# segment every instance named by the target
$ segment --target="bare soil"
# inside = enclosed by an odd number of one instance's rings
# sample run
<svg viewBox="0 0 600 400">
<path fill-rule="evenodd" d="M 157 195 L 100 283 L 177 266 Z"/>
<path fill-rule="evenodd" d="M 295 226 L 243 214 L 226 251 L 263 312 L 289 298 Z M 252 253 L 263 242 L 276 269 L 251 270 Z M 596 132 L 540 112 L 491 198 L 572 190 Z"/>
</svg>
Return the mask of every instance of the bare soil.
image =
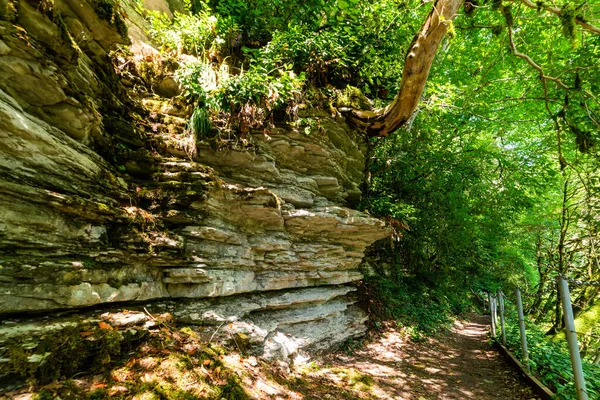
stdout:
<svg viewBox="0 0 600 400">
<path fill-rule="evenodd" d="M 281 393 L 270 398 L 331 399 L 391 399 L 424 400 L 442 399 L 455 400 L 475 399 L 480 400 L 497 399 L 514 400 L 537 399 L 530 388 L 488 341 L 489 316 L 473 315 L 467 321 L 457 321 L 451 331 L 421 342 L 410 341 L 400 330 L 388 329 L 382 335 L 351 355 L 340 353 L 330 355 L 317 364 L 288 380 L 288 386 L 295 391 L 296 397 Z"/>
</svg>

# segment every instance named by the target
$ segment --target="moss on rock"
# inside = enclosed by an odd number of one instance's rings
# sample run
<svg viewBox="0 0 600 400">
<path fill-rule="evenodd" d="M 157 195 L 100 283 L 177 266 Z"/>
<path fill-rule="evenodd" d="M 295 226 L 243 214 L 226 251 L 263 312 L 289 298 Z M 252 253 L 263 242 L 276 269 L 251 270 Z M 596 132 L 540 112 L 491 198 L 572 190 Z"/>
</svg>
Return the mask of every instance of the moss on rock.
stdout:
<svg viewBox="0 0 600 400">
<path fill-rule="evenodd" d="M 67 326 L 55 332 L 50 332 L 39 338 L 32 338 L 29 342 L 24 342 L 20 339 L 11 339 L 4 345 L 8 350 L 8 361 L 2 369 L 15 372 L 30 383 L 42 384 L 65 377 L 69 377 L 82 370 L 98 371 L 114 362 L 126 351 L 145 336 L 145 331 L 132 329 L 121 331 L 114 330 L 105 324 L 101 326 L 90 323 L 72 326 Z"/>
<path fill-rule="evenodd" d="M 107 21 L 109 25 L 115 28 L 120 35 L 124 38 L 126 38 L 128 32 L 127 25 L 122 15 L 122 11 L 116 1 L 112 0 L 91 0 L 95 10 L 99 17 Z"/>
<path fill-rule="evenodd" d="M 12 0 L 0 0 L 0 20 L 11 22 L 15 21 L 18 17 L 18 13 L 17 2 Z"/>
</svg>

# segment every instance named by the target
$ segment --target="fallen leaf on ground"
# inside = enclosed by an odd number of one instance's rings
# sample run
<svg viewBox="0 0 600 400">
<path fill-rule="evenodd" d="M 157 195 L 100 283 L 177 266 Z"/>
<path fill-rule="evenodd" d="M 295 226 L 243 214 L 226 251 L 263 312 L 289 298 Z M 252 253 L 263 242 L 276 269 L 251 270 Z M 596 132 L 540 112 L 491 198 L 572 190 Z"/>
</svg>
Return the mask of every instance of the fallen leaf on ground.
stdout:
<svg viewBox="0 0 600 400">
<path fill-rule="evenodd" d="M 45 389 L 50 391 L 54 391 L 62 388 L 63 386 L 63 385 L 57 382 L 52 382 L 52 383 L 42 386 L 42 389 Z"/>
<path fill-rule="evenodd" d="M 113 330 L 113 327 L 109 324 L 105 322 L 101 321 L 98 324 L 99 328 L 105 330 Z"/>
<path fill-rule="evenodd" d="M 103 382 L 93 383 L 92 388 L 95 389 L 106 388 L 107 386 L 107 384 Z"/>
</svg>

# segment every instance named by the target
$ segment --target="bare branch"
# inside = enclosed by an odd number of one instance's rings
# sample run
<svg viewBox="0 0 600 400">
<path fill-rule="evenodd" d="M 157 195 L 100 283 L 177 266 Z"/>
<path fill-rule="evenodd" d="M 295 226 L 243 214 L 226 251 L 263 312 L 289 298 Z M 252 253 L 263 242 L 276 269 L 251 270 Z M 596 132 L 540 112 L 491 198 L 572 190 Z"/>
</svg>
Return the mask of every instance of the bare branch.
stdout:
<svg viewBox="0 0 600 400">
<path fill-rule="evenodd" d="M 531 57 L 526 54 L 519 52 L 516 47 L 513 36 L 513 31 L 511 27 L 508 27 L 508 32 L 510 48 L 514 55 L 525 60 L 529 64 L 540 73 L 540 78 L 544 81 L 552 81 L 556 83 L 564 89 L 568 90 L 570 88 L 565 84 L 558 78 L 550 76 L 545 74 L 541 66 L 534 61 Z"/>
<path fill-rule="evenodd" d="M 564 173 L 565 168 L 568 165 L 563 155 L 562 150 L 561 129 L 557 119 L 550 107 L 550 100 L 548 94 L 547 82 L 551 81 L 556 83 L 565 90 L 569 90 L 569 87 L 558 78 L 546 75 L 543 70 L 543 68 L 527 55 L 518 51 L 514 42 L 512 26 L 511 28 L 510 24 L 507 28 L 510 47 L 514 55 L 525 60 L 529 64 L 538 71 L 542 84 L 546 110 L 554 122 L 557 136 L 557 143 L 558 159 L 561 171 Z"/>
<path fill-rule="evenodd" d="M 530 8 L 537 9 L 541 9 L 553 13 L 557 15 L 562 15 L 562 11 L 560 8 L 551 6 L 543 5 L 542 4 L 539 8 L 537 4 L 530 0 L 521 0 L 521 3 Z M 581 18 L 576 16 L 573 20 L 585 30 L 600 35 L 600 28 L 590 24 Z"/>
</svg>

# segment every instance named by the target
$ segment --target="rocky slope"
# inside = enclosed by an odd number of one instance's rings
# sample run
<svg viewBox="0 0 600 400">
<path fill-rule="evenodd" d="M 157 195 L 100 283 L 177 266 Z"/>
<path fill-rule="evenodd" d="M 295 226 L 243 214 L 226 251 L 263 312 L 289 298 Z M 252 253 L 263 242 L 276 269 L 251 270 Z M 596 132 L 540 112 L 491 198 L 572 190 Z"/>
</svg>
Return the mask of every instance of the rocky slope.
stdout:
<svg viewBox="0 0 600 400">
<path fill-rule="evenodd" d="M 343 120 L 313 112 L 321 120 L 322 132 L 304 136 L 286 125 L 278 126 L 268 134 L 252 132 L 249 147 L 218 150 L 200 141 L 192 154 L 181 144 L 188 110 L 175 99 L 161 98 L 149 93 L 133 100 L 140 86 L 121 77 L 126 62 L 108 54 L 127 42 L 127 23 L 136 47 L 144 49 L 143 21 L 129 9 L 129 18 L 109 0 L 58 0 L 50 1 L 0 0 L 0 319 L 0 370 L 5 375 L 16 369 L 12 346 L 20 346 L 32 365 L 52 356 L 38 345 L 43 338 L 77 322 L 107 319 L 118 309 L 132 310 L 125 324 L 147 324 L 149 316 L 168 311 L 178 320 L 224 335 L 238 335 L 251 344 L 254 351 L 267 357 L 286 358 L 300 349 L 323 349 L 364 332 L 366 316 L 357 306 L 351 283 L 362 279 L 358 267 L 369 244 L 390 234 L 384 223 L 349 207 L 358 201 L 365 160 L 365 145 Z M 167 4 L 156 0 L 147 6 L 166 10 Z M 165 130 L 174 140 L 165 142 Z"/>
</svg>

